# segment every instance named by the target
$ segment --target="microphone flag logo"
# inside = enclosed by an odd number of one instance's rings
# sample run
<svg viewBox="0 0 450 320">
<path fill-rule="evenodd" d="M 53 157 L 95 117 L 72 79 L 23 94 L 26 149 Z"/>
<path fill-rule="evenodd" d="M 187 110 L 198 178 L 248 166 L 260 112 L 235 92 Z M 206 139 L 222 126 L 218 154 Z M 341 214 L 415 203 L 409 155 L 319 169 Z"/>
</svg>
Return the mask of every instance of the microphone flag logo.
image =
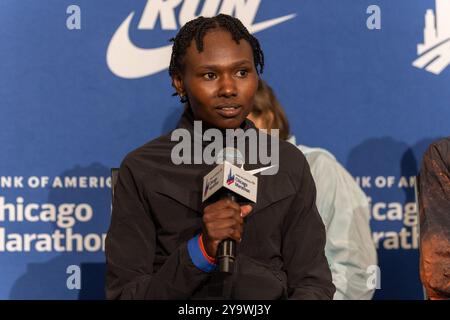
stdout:
<svg viewBox="0 0 450 320">
<path fill-rule="evenodd" d="M 231 167 L 229 173 L 226 183 L 229 185 L 233 183 L 234 183 L 235 176 L 232 174 L 232 170 Z"/>
</svg>

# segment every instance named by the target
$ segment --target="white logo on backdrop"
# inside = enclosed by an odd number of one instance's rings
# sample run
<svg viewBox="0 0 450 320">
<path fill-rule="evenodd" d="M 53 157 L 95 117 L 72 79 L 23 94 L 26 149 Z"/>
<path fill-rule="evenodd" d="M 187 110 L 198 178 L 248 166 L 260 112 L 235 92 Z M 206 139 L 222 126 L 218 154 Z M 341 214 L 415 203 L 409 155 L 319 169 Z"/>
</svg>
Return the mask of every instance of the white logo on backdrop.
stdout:
<svg viewBox="0 0 450 320">
<path fill-rule="evenodd" d="M 428 9 L 425 15 L 424 42 L 417 45 L 417 54 L 420 56 L 413 62 L 413 66 L 427 71 L 437 75 L 441 73 L 450 63 L 450 0 L 436 0 L 436 10 Z"/>
<path fill-rule="evenodd" d="M 131 12 L 118 28 L 112 38 L 107 51 L 107 63 L 111 71 L 117 76 L 129 79 L 145 77 L 167 69 L 169 65 L 172 45 L 150 48 L 140 48 L 132 42 L 129 35 L 130 25 L 135 12 Z M 138 30 L 153 30 L 159 17 L 161 30 L 177 30 L 187 22 L 197 17 L 200 0 L 148 0 L 138 25 Z M 256 33 L 294 18 L 297 14 L 291 14 L 276 18 L 255 23 L 254 21 L 262 0 L 205 0 L 200 15 L 207 17 L 212 17 L 219 13 L 229 14 L 239 18 L 251 33 Z M 181 5 L 177 22 L 175 10 Z"/>
</svg>

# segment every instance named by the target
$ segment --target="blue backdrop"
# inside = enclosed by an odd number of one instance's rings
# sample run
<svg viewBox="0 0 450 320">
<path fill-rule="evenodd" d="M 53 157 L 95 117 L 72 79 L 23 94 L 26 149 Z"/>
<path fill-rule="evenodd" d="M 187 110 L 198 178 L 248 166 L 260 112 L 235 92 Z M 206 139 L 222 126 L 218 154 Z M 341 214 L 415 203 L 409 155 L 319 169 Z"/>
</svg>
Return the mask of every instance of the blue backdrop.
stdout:
<svg viewBox="0 0 450 320">
<path fill-rule="evenodd" d="M 355 177 L 371 200 L 373 237 L 378 247 L 381 287 L 375 294 L 375 299 L 420 299 L 422 294 L 418 271 L 417 227 L 414 193 L 414 181 L 424 150 L 431 141 L 448 134 L 450 114 L 450 0 L 339 0 L 277 0 L 167 0 L 112 1 L 102 0 L 0 0 L 0 243 L 0 299 L 80 299 L 103 298 L 104 268 L 103 240 L 109 224 L 111 203 L 109 169 L 118 166 L 127 152 L 173 128 L 181 111 L 178 99 L 171 97 L 173 91 L 166 68 L 168 64 L 168 39 L 175 35 L 181 24 L 198 14 L 213 15 L 219 11 L 239 16 L 256 34 L 266 54 L 266 70 L 263 76 L 274 88 L 288 115 L 297 143 L 328 148 Z"/>
</svg>

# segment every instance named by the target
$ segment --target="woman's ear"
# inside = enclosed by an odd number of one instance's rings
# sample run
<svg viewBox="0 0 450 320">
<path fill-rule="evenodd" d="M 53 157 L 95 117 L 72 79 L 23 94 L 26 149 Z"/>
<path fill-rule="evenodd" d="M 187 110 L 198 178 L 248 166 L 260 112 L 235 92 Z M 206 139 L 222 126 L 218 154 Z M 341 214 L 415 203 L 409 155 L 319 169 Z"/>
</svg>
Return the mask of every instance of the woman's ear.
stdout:
<svg viewBox="0 0 450 320">
<path fill-rule="evenodd" d="M 183 81 L 180 74 L 176 74 L 172 76 L 172 85 L 175 89 L 180 99 L 180 102 L 183 104 L 187 103 L 188 101 L 187 95 L 185 90 Z"/>
<path fill-rule="evenodd" d="M 184 88 L 183 80 L 179 74 L 176 74 L 172 76 L 172 85 L 180 96 L 182 96 L 186 94 Z"/>
</svg>

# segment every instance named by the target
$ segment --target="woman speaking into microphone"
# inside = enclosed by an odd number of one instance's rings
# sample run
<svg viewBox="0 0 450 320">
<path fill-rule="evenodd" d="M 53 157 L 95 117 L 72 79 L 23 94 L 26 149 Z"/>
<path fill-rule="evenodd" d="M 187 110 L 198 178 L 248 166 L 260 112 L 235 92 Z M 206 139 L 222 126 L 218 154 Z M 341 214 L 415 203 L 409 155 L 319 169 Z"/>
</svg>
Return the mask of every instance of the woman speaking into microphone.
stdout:
<svg viewBox="0 0 450 320">
<path fill-rule="evenodd" d="M 264 66 L 264 56 L 257 39 L 251 35 L 238 19 L 222 14 L 211 18 L 200 17 L 185 24 L 174 38 L 169 72 L 173 86 L 185 107 L 177 127 L 171 132 L 147 143 L 127 155 L 121 164 L 113 204 L 112 217 L 106 240 L 106 258 L 107 262 L 106 291 L 107 299 L 332 299 L 335 289 L 332 283 L 330 270 L 324 253 L 325 229 L 315 204 L 315 186 L 305 157 L 294 145 L 277 139 L 279 158 L 278 170 L 272 175 L 258 174 L 258 191 L 256 203 L 251 205 L 235 202 L 230 197 L 202 203 L 202 180 L 215 166 L 197 160 L 180 162 L 174 160 L 175 136 L 189 136 L 194 147 L 203 150 L 209 147 L 204 140 L 195 139 L 210 128 L 222 133 L 229 129 L 240 129 L 241 136 L 252 130 L 258 132 L 252 122 L 246 119 L 252 108 L 260 74 Z M 236 241 L 236 258 L 231 275 L 218 272 L 216 257 L 219 244 L 228 239 Z M 243 170 L 253 170 L 263 167 L 257 164 L 244 165 Z M 194 121 L 201 121 L 200 130 Z M 193 154 L 182 154 L 184 158 Z"/>
</svg>

